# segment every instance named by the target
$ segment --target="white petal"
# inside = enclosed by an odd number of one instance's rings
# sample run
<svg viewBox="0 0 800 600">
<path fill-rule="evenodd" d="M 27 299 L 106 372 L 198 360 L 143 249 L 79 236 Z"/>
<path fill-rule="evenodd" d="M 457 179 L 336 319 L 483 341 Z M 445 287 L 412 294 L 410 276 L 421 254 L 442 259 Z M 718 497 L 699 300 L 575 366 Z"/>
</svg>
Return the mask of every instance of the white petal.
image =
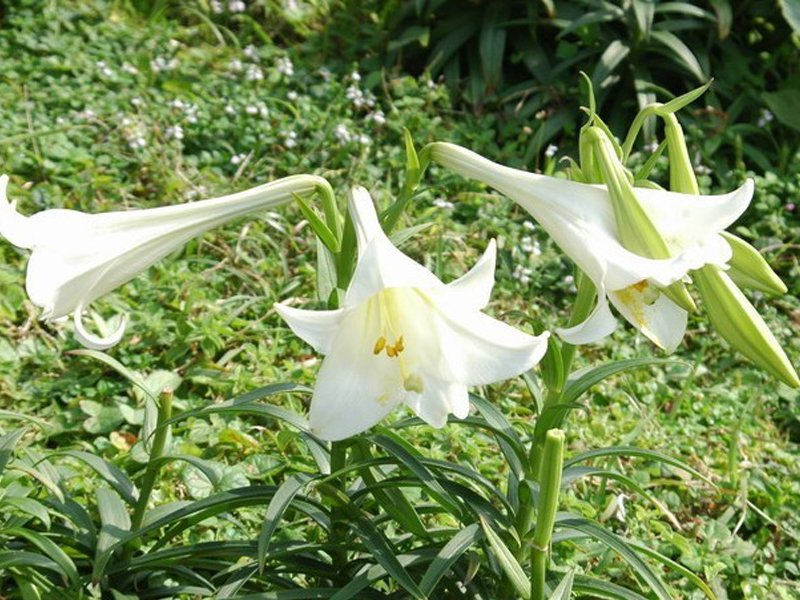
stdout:
<svg viewBox="0 0 800 600">
<path fill-rule="evenodd" d="M 658 346 L 670 353 L 674 351 L 680 343 L 685 332 L 688 316 L 686 311 L 678 306 L 664 294 L 659 292 L 656 300 L 650 304 L 647 303 L 648 297 L 647 282 L 643 282 L 640 286 L 634 286 L 610 293 L 611 301 L 620 313 L 633 325 Z"/>
<path fill-rule="evenodd" d="M 438 307 L 438 317 L 435 321 L 438 330 L 443 377 L 469 385 L 481 385 L 493 383 L 521 374 L 537 364 L 547 349 L 548 332 L 538 336 L 531 336 L 477 311 L 465 309 L 452 303 L 439 303 Z"/>
<path fill-rule="evenodd" d="M 722 195 L 693 195 L 649 189 L 636 188 L 635 192 L 637 197 L 667 243 L 671 250 L 682 250 L 713 237 L 734 223 L 747 208 L 753 196 L 754 182 L 749 178 L 741 187 L 730 193 Z"/>
<path fill-rule="evenodd" d="M 368 191 L 362 187 L 355 187 L 350 190 L 348 197 L 348 208 L 354 227 L 357 239 L 359 254 L 363 253 L 370 241 L 376 237 L 381 236 L 386 237 L 381 227 L 374 205 L 373 201 Z"/>
<path fill-rule="evenodd" d="M 367 306 L 363 306 L 347 313 L 334 340 L 329 354 L 324 360 L 318 375 L 310 411 L 310 421 L 312 433 L 325 440 L 340 440 L 367 430 L 385 417 L 405 396 L 397 361 L 383 354 L 375 355 L 372 350 L 379 333 L 376 319 L 369 314 Z"/>
<path fill-rule="evenodd" d="M 330 352 L 333 341 L 345 314 L 345 309 L 312 311 L 294 308 L 283 304 L 275 304 L 274 307 L 280 316 L 284 319 L 295 334 L 310 345 L 318 352 L 326 355 Z"/>
<path fill-rule="evenodd" d="M 345 307 L 350 307 L 362 302 L 383 289 L 395 287 L 413 287 L 425 289 L 441 289 L 445 286 L 435 275 L 398 250 L 382 233 L 374 237 L 368 244 L 359 258 L 356 268 L 345 298 Z"/>
<path fill-rule="evenodd" d="M 496 242 L 492 238 L 480 260 L 463 276 L 446 285 L 447 294 L 452 294 L 453 300 L 467 307 L 477 310 L 484 308 L 489 302 L 491 293 L 495 282 L 496 256 Z"/>
<path fill-rule="evenodd" d="M 433 427 L 440 428 L 447 424 L 447 415 L 451 413 L 461 420 L 469 415 L 469 397 L 467 387 L 463 384 L 445 381 L 435 374 L 428 376 L 424 376 L 424 389 L 422 394 L 411 394 L 406 398 L 405 402 L 420 418 Z"/>
<path fill-rule="evenodd" d="M 73 317 L 75 329 L 75 337 L 84 347 L 95 350 L 105 350 L 110 348 L 119 343 L 123 336 L 127 325 L 127 316 L 123 315 L 119 325 L 113 333 L 104 337 L 97 336 L 89 332 L 85 327 L 83 323 L 83 306 L 79 306 L 76 310 Z"/>
<path fill-rule="evenodd" d="M 565 342 L 575 345 L 587 344 L 596 342 L 610 335 L 616 328 L 617 324 L 617 320 L 611 312 L 605 294 L 598 294 L 598 301 L 596 307 L 587 319 L 575 326 L 568 328 L 560 328 L 555 331 Z"/>
</svg>

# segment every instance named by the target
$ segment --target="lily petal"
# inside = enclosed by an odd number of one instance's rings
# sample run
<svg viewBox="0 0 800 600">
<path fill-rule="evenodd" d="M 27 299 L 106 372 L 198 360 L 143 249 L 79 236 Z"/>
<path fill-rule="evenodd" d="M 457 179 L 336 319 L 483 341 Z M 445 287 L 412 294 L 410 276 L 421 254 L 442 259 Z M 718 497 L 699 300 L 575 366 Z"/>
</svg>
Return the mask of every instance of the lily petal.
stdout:
<svg viewBox="0 0 800 600">
<path fill-rule="evenodd" d="M 452 294 L 454 300 L 471 309 L 478 310 L 485 308 L 488 304 L 495 281 L 496 257 L 496 241 L 492 239 L 483 255 L 479 260 L 466 274 L 446 285 L 447 294 Z"/>
<path fill-rule="evenodd" d="M 687 312 L 676 304 L 665 295 L 656 291 L 657 297 L 653 302 L 649 296 L 654 292 L 646 281 L 639 285 L 635 285 L 625 289 L 613 292 L 609 296 L 612 303 L 619 312 L 633 325 L 657 345 L 669 353 L 673 352 L 680 343 L 685 332 L 688 318 Z"/>
<path fill-rule="evenodd" d="M 366 430 L 375 425 L 394 409 L 406 394 L 396 365 L 386 356 L 374 357 L 372 351 L 372 345 L 379 334 L 374 319 L 369 319 L 364 306 L 346 315 L 319 372 L 310 408 L 310 423 L 312 433 L 320 438 L 333 441 L 346 438 Z"/>
<path fill-rule="evenodd" d="M 478 311 L 468 310 L 450 303 L 441 303 L 436 321 L 443 360 L 441 367 L 454 380 L 463 382 L 468 385 L 483 385 L 497 382 L 527 371 L 540 361 L 547 349 L 548 331 L 536 337 L 529 335 Z"/>
<path fill-rule="evenodd" d="M 398 250 L 380 228 L 372 199 L 364 188 L 357 188 L 349 197 L 349 209 L 357 231 L 362 231 L 358 235 L 359 243 L 367 245 L 359 248 L 360 254 L 352 280 L 345 297 L 345 306 L 349 307 L 364 301 L 381 290 L 390 287 L 416 287 L 437 289 L 444 287 L 443 283 L 427 269 Z"/>
<path fill-rule="evenodd" d="M 295 334 L 310 345 L 318 352 L 322 354 L 328 354 L 331 350 L 336 333 L 345 315 L 346 309 L 312 311 L 294 308 L 283 304 L 275 304 L 274 307 L 280 316 L 284 319 Z"/>
<path fill-rule="evenodd" d="M 465 419 L 469 414 L 469 396 L 467 386 L 459 383 L 444 380 L 434 374 L 425 376 L 425 388 L 423 394 L 412 394 L 407 396 L 405 402 L 420 418 L 433 427 L 440 428 L 447 424 L 448 415 L 452 413 L 459 419 Z"/>
</svg>

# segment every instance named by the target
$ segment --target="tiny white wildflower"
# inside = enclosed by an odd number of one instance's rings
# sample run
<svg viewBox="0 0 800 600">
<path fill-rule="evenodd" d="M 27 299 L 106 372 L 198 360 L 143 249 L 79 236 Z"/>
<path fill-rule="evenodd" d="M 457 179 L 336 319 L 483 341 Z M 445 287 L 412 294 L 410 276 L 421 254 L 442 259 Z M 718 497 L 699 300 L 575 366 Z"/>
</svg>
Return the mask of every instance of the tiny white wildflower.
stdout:
<svg viewBox="0 0 800 600">
<path fill-rule="evenodd" d="M 169 49 L 174 51 L 176 50 L 182 45 L 181 42 L 175 39 L 170 39 L 167 44 Z"/>
<path fill-rule="evenodd" d="M 558 151 L 558 146 L 554 144 L 549 144 L 546 149 L 545 152 L 545 156 L 549 158 L 551 158 L 555 156 Z"/>
<path fill-rule="evenodd" d="M 249 81 L 259 81 L 264 79 L 264 74 L 262 70 L 258 65 L 252 64 L 247 65 L 246 79 Z"/>
<path fill-rule="evenodd" d="M 287 93 L 287 98 L 288 100 L 293 102 L 297 100 L 298 99 L 298 95 L 296 91 L 292 90 Z"/>
<path fill-rule="evenodd" d="M 143 99 L 142 99 L 138 97 L 135 97 L 130 100 L 130 103 L 134 106 L 138 107 L 143 105 L 144 103 Z"/>
<path fill-rule="evenodd" d="M 249 105 L 245 107 L 245 112 L 249 115 L 254 115 L 258 114 L 259 110 L 257 106 L 251 105 Z"/>
<path fill-rule="evenodd" d="M 362 145 L 369 145 L 372 143 L 372 139 L 367 135 L 363 134 L 358 137 L 358 142 Z"/>
<path fill-rule="evenodd" d="M 243 50 L 244 56 L 251 60 L 255 61 L 259 61 L 259 56 L 256 47 L 251 44 L 246 46 Z"/>
<path fill-rule="evenodd" d="M 454 204 L 451 202 L 443 198 L 435 198 L 432 203 L 435 207 L 443 209 L 450 209 L 454 208 Z"/>
<path fill-rule="evenodd" d="M 171 71 L 176 69 L 178 65 L 177 59 L 173 58 L 168 60 L 162 56 L 156 56 L 150 63 L 151 69 L 155 72 Z"/>
<path fill-rule="evenodd" d="M 233 59 L 228 63 L 228 67 L 230 71 L 235 72 L 240 72 L 244 69 L 244 65 L 242 61 L 238 59 Z"/>
<path fill-rule="evenodd" d="M 288 77 L 293 76 L 294 72 L 294 67 L 293 63 L 290 58 L 286 57 L 279 57 L 275 62 L 276 69 L 279 73 Z"/>
<path fill-rule="evenodd" d="M 231 0 L 228 4 L 228 10 L 232 13 L 240 13 L 245 11 L 247 7 L 245 2 L 242 0 Z"/>
<path fill-rule="evenodd" d="M 230 162 L 234 165 L 238 165 L 244 161 L 247 156 L 246 154 L 242 153 L 240 153 L 232 156 Z"/>
<path fill-rule="evenodd" d="M 386 122 L 386 118 L 385 113 L 379 109 L 375 111 L 368 114 L 365 118 L 369 121 L 373 121 L 377 125 L 384 125 Z"/>
<path fill-rule="evenodd" d="M 355 70 L 350 74 L 350 76 L 351 80 L 357 83 L 357 82 L 361 81 L 361 76 L 359 72 Z"/>
<path fill-rule="evenodd" d="M 659 145 L 658 141 L 654 138 L 651 142 L 645 145 L 645 150 L 652 154 L 653 153 L 658 149 Z"/>
<path fill-rule="evenodd" d="M 288 130 L 284 130 L 280 134 L 284 139 L 284 144 L 287 148 L 291 148 L 297 145 L 297 136 L 296 132 Z"/>
<path fill-rule="evenodd" d="M 139 72 L 138 68 L 127 62 L 124 62 L 121 68 L 122 71 L 126 73 L 131 75 L 135 75 L 139 73 Z"/>
<path fill-rule="evenodd" d="M 761 114 L 758 120 L 758 127 L 763 128 L 775 118 L 772 112 L 766 109 L 762 109 Z"/>
<path fill-rule="evenodd" d="M 221 1 L 219 0 L 211 0 L 210 3 L 210 7 L 212 11 L 216 14 L 220 14 L 224 11 L 224 7 Z"/>
<path fill-rule="evenodd" d="M 236 108 L 229 104 L 224 109 L 227 114 L 232 115 L 236 114 Z"/>
<path fill-rule="evenodd" d="M 352 140 L 352 136 L 345 124 L 338 124 L 334 131 L 334 135 L 337 139 L 341 145 L 345 145 Z"/>
<path fill-rule="evenodd" d="M 533 231 L 536 229 L 536 225 L 531 221 L 527 220 L 523 222 L 523 227 L 529 231 Z"/>
<path fill-rule="evenodd" d="M 184 130 L 180 124 L 175 124 L 177 125 L 170 126 L 166 128 L 165 133 L 166 138 L 169 139 L 184 140 Z"/>
</svg>

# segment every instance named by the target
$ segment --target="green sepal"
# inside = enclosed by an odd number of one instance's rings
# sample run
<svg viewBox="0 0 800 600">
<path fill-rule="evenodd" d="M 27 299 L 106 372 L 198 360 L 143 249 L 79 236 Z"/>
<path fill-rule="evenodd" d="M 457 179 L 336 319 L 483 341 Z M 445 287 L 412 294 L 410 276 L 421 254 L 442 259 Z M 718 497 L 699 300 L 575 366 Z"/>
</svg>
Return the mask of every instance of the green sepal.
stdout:
<svg viewBox="0 0 800 600">
<path fill-rule="evenodd" d="M 762 292 L 781 295 L 787 293 L 787 287 L 759 252 L 752 246 L 740 238 L 728 232 L 722 232 L 722 236 L 728 241 L 733 252 L 732 258 L 729 262 L 730 267 L 728 274 L 739 287 L 758 290 Z"/>
<path fill-rule="evenodd" d="M 297 202 L 301 212 L 308 221 L 317 236 L 330 251 L 335 254 L 339 253 L 341 249 L 341 245 L 340 241 L 323 220 L 319 217 L 305 200 L 298 194 L 293 191 L 292 195 Z"/>
<path fill-rule="evenodd" d="M 707 308 L 706 312 L 716 331 L 735 349 L 763 369 L 793 388 L 800 388 L 800 378 L 780 345 L 762 318 L 746 297 L 727 274 L 718 267 L 711 265 L 707 265 L 701 269 L 693 272 L 693 279 Z"/>
</svg>

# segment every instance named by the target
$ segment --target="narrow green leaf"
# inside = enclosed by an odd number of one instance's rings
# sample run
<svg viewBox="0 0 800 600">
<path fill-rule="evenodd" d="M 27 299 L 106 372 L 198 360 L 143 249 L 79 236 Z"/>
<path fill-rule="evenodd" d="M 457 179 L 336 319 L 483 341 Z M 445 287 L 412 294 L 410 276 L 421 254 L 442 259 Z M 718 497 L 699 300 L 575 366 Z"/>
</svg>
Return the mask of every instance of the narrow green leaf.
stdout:
<svg viewBox="0 0 800 600">
<path fill-rule="evenodd" d="M 297 203 L 301 212 L 310 225 L 317 236 L 332 253 L 337 254 L 340 250 L 340 242 L 322 218 L 320 218 L 307 202 L 298 193 L 291 193 Z"/>
<path fill-rule="evenodd" d="M 618 585 L 594 578 L 580 575 L 576 575 L 573 584 L 573 591 L 580 595 L 587 595 L 607 600 L 649 600 L 648 598 L 638 593 Z"/>
<path fill-rule="evenodd" d="M 58 565 L 65 579 L 69 581 L 72 585 L 78 585 L 79 581 L 79 575 L 76 566 L 70 557 L 65 553 L 63 549 L 49 538 L 39 533 L 29 529 L 12 527 L 4 529 L 3 533 L 8 536 L 22 538 L 26 540 L 36 547 Z"/>
<path fill-rule="evenodd" d="M 586 519 L 575 517 L 576 518 L 559 520 L 558 527 L 564 527 L 577 530 L 588 535 L 616 552 L 632 569 L 641 580 L 647 584 L 660 600 L 673 600 L 671 594 L 659 575 L 647 562 L 642 559 L 636 551 L 625 539 Z"/>
<path fill-rule="evenodd" d="M 395 580 L 399 584 L 417 600 L 426 600 L 425 596 L 409 573 L 397 558 L 397 552 L 391 543 L 375 526 L 367 517 L 362 516 L 350 524 L 375 559 Z"/>
<path fill-rule="evenodd" d="M 258 540 L 258 564 L 259 570 L 263 570 L 271 540 L 281 518 L 296 496 L 309 482 L 313 481 L 316 477 L 303 473 L 298 473 L 286 479 L 277 490 L 269 503 L 262 528 Z"/>
<path fill-rule="evenodd" d="M 40 501 L 25 497 L 7 496 L 0 500 L 0 506 L 6 506 L 11 507 L 21 512 L 32 516 L 40 520 L 45 529 L 49 530 L 51 526 L 51 520 L 47 508 Z"/>
<path fill-rule="evenodd" d="M 569 600 L 572 596 L 572 592 L 575 573 L 575 569 L 573 568 L 565 574 L 557 586 L 549 596 L 548 600 Z"/>
<path fill-rule="evenodd" d="M 686 69 L 690 73 L 700 82 L 707 80 L 708 77 L 703 70 L 697 58 L 688 46 L 677 36 L 670 31 L 662 30 L 653 30 L 650 37 L 659 44 L 665 55 L 678 59 Z"/>
<path fill-rule="evenodd" d="M 653 559 L 690 580 L 696 586 L 711 600 L 717 600 L 716 596 L 710 587 L 697 575 L 679 563 L 635 540 L 628 540 L 628 543 L 638 551 Z"/>
<path fill-rule="evenodd" d="M 112 368 L 134 385 L 140 389 L 155 402 L 158 403 L 158 394 L 153 392 L 146 383 L 143 377 L 139 374 L 129 369 L 117 360 L 109 355 L 101 351 L 85 349 L 79 349 L 66 352 L 69 354 L 83 356 L 87 356 L 104 363 Z"/>
<path fill-rule="evenodd" d="M 681 361 L 677 361 L 673 359 L 661 359 L 642 358 L 638 359 L 628 359 L 613 361 L 596 367 L 574 372 L 569 378 L 563 393 L 561 403 L 573 403 L 593 386 L 618 373 L 647 366 L 658 365 L 665 365 L 688 364 Z"/>
<path fill-rule="evenodd" d="M 519 595 L 525 600 L 529 600 L 531 596 L 531 584 L 523 569 L 510 550 L 485 519 L 481 515 L 481 522 L 484 533 L 498 561 Z"/>
<path fill-rule="evenodd" d="M 102 526 L 99 533 L 92 575 L 93 581 L 99 581 L 104 574 L 107 566 L 115 550 L 123 543 L 130 532 L 131 522 L 125 504 L 116 493 L 108 489 L 100 488 L 97 492 L 97 502 Z"/>
<path fill-rule="evenodd" d="M 483 535 L 480 526 L 474 522 L 455 534 L 450 540 L 439 552 L 429 566 L 420 583 L 420 589 L 425 597 L 430 597 L 441 579 L 464 552 L 477 542 Z"/>
<path fill-rule="evenodd" d="M 136 487 L 120 468 L 96 455 L 84 451 L 74 450 L 68 450 L 54 454 L 72 457 L 83 462 L 91 468 L 115 490 L 119 493 L 122 498 L 130 505 L 134 505 L 138 499 L 139 493 Z"/>
<path fill-rule="evenodd" d="M 3 473 L 7 465 L 13 454 L 14 448 L 19 441 L 26 432 L 26 428 L 19 428 L 0 437 L 0 476 Z"/>
<path fill-rule="evenodd" d="M 419 478 L 428 492 L 432 496 L 449 512 L 457 517 L 461 514 L 461 508 L 458 502 L 446 492 L 432 472 L 426 467 L 422 463 L 411 448 L 406 445 L 398 436 L 378 435 L 373 437 L 374 442 L 399 460 Z"/>
<path fill-rule="evenodd" d="M 584 452 L 573 457 L 564 463 L 564 470 L 579 463 L 598 458 L 612 456 L 633 456 L 657 461 L 687 472 L 711 486 L 716 488 L 716 485 L 707 477 L 686 463 L 680 460 L 656 451 L 652 450 L 629 446 L 614 446 Z"/>
<path fill-rule="evenodd" d="M 592 75 L 592 81 L 594 89 L 604 89 L 608 84 L 608 79 L 612 74 L 620 65 L 630 52 L 630 47 L 620 40 L 613 40 L 607 47 L 600 57 Z"/>
</svg>

